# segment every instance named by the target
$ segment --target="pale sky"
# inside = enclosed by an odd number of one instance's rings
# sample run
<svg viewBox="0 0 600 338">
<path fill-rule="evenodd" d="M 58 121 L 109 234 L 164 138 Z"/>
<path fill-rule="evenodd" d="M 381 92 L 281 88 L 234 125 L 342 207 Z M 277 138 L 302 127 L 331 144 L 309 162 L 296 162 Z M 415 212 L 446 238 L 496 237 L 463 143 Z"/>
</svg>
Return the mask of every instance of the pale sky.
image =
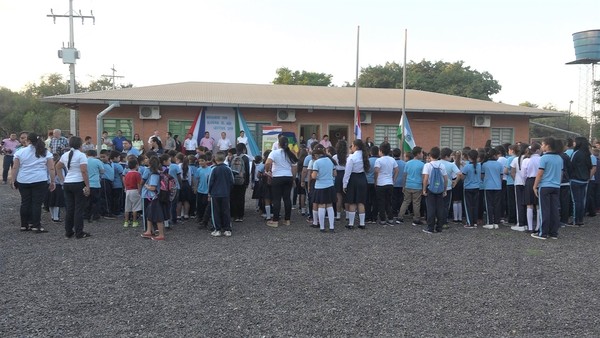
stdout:
<svg viewBox="0 0 600 338">
<path fill-rule="evenodd" d="M 275 70 L 280 67 L 332 74 L 335 85 L 354 81 L 356 62 L 356 29 L 360 25 L 360 67 L 383 64 L 387 61 L 403 62 L 404 30 L 408 30 L 407 60 L 454 61 L 462 60 L 474 70 L 490 72 L 503 88 L 493 99 L 514 105 L 527 101 L 543 106 L 550 103 L 561 110 L 568 110 L 569 101 L 573 100 L 572 112 L 580 113 L 580 67 L 564 64 L 575 59 L 572 36 L 575 32 L 600 28 L 600 0 L 413 0 L 169 0 L 128 0 L 74 0 L 74 9 L 88 16 L 92 9 L 97 22 L 74 20 L 75 46 L 82 55 L 76 66 L 77 81 L 85 83 L 109 73 L 113 63 L 122 83 L 132 83 L 135 87 L 190 81 L 269 84 L 275 77 Z M 69 40 L 68 18 L 58 18 L 55 25 L 47 16 L 52 8 L 55 14 L 68 14 L 69 0 L 0 0 L 0 25 L 2 48 L 0 55 L 0 86 L 19 92 L 27 83 L 38 82 L 42 75 L 57 72 L 68 78 L 68 67 L 57 57 L 57 50 Z"/>
</svg>

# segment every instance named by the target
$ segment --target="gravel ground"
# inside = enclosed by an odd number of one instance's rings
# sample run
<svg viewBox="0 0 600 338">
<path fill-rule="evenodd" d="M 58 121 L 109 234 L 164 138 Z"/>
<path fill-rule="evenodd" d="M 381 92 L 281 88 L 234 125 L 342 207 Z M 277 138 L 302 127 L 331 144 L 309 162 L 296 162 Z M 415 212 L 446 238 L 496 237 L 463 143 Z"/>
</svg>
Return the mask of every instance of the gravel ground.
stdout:
<svg viewBox="0 0 600 338">
<path fill-rule="evenodd" d="M 347 230 L 338 222 L 336 232 L 323 234 L 313 229 L 294 211 L 291 227 L 267 228 L 250 206 L 243 223 L 235 223 L 232 238 L 210 238 L 208 231 L 197 229 L 195 222 L 189 221 L 168 232 L 166 242 L 154 242 L 140 238 L 140 229 L 122 229 L 122 220 L 86 224 L 86 230 L 94 235 L 88 239 L 65 239 L 63 225 L 50 223 L 48 212 L 43 215 L 49 234 L 22 233 L 18 229 L 18 193 L 1 184 L 0 194 L 4 212 L 0 225 L 0 287 L 4 290 L 0 299 L 0 333 L 2 337 L 58 336 L 63 337 L 112 336 L 176 337 L 185 336 L 267 337 L 276 336 L 466 336 L 470 337 L 507 336 L 550 337 L 600 335 L 600 313 L 598 260 L 599 218 L 586 219 L 586 228 L 562 228 L 559 240 L 537 240 L 504 227 L 498 230 L 452 228 L 440 234 L 426 234 L 411 225 L 389 227 L 371 226 L 366 230 Z"/>
</svg>

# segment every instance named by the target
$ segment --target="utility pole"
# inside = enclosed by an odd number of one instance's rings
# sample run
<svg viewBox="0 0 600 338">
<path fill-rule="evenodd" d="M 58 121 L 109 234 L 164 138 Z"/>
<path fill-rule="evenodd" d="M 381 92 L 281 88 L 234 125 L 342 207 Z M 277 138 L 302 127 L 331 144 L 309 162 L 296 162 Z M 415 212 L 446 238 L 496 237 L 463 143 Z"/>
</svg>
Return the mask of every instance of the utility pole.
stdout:
<svg viewBox="0 0 600 338">
<path fill-rule="evenodd" d="M 112 75 L 100 75 L 103 77 L 107 78 L 111 78 L 112 80 L 112 88 L 113 90 L 116 89 L 116 85 L 115 78 L 124 78 L 124 76 L 119 76 L 115 75 L 117 71 L 115 68 L 114 63 L 111 69 L 112 73 Z"/>
<path fill-rule="evenodd" d="M 62 49 L 58 51 L 58 56 L 63 60 L 63 64 L 69 64 L 70 78 L 70 93 L 75 94 L 75 69 L 76 59 L 80 59 L 80 54 L 74 45 L 74 37 L 73 18 L 81 18 L 83 25 L 86 19 L 92 19 L 95 25 L 95 18 L 92 12 L 90 10 L 90 15 L 82 15 L 81 11 L 77 14 L 73 14 L 73 0 L 69 0 L 69 11 L 68 15 L 60 15 L 54 14 L 51 8 L 50 13 L 47 17 L 52 17 L 56 24 L 56 18 L 69 18 L 69 24 L 70 34 L 68 46 L 66 49 L 63 44 Z M 77 135 L 77 121 L 76 110 L 72 109 L 70 111 L 70 134 Z"/>
<path fill-rule="evenodd" d="M 570 130 L 570 126 L 571 114 L 571 107 L 574 101 L 572 100 L 569 101 L 568 119 L 567 126 L 567 130 L 571 131 Z"/>
</svg>

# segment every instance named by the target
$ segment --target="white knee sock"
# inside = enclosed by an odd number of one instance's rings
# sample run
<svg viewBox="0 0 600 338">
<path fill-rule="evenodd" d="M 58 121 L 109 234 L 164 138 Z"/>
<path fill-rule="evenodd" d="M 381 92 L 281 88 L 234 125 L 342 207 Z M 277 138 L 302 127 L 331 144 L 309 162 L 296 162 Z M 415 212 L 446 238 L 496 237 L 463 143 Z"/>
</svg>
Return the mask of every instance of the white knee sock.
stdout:
<svg viewBox="0 0 600 338">
<path fill-rule="evenodd" d="M 340 219 L 341 217 L 341 212 L 337 212 L 336 215 L 336 219 Z"/>
<path fill-rule="evenodd" d="M 529 208 L 528 206 L 527 211 L 527 218 L 528 230 L 532 231 L 533 229 L 533 208 Z"/>
<path fill-rule="evenodd" d="M 537 216 L 536 219 L 537 228 L 538 230 L 541 229 L 541 210 L 538 208 L 536 216 Z"/>
<path fill-rule="evenodd" d="M 359 213 L 359 225 L 364 226 L 365 224 L 365 213 Z"/>
<path fill-rule="evenodd" d="M 463 215 L 463 213 L 462 202 L 459 201 L 455 203 L 457 207 L 456 214 L 458 215 L 457 218 L 458 221 L 462 221 Z"/>
<path fill-rule="evenodd" d="M 325 228 L 325 214 L 326 212 L 325 208 L 318 208 L 318 216 L 320 228 L 322 230 L 326 229 Z"/>
<path fill-rule="evenodd" d="M 265 208 L 266 220 L 271 219 L 271 207 L 270 205 L 266 205 Z"/>
<path fill-rule="evenodd" d="M 58 220 L 59 218 L 59 212 L 60 208 L 58 207 L 50 207 L 51 218 L 54 220 Z"/>
<path fill-rule="evenodd" d="M 345 211 L 345 219 L 348 220 L 349 218 L 349 211 Z"/>
<path fill-rule="evenodd" d="M 351 226 L 354 226 L 355 216 L 356 212 L 352 211 L 349 211 L 348 214 L 348 219 L 349 223 L 347 223 Z"/>
<path fill-rule="evenodd" d="M 313 208 L 313 225 L 317 225 L 318 223 L 319 218 L 317 217 L 319 217 L 318 210 L 315 210 L 315 208 Z"/>
<path fill-rule="evenodd" d="M 329 229 L 333 230 L 334 228 L 334 221 L 335 221 L 333 217 L 334 213 L 333 207 L 328 207 L 327 209 L 326 207 L 327 214 L 329 218 Z M 339 213 L 338 214 L 339 216 Z"/>
</svg>

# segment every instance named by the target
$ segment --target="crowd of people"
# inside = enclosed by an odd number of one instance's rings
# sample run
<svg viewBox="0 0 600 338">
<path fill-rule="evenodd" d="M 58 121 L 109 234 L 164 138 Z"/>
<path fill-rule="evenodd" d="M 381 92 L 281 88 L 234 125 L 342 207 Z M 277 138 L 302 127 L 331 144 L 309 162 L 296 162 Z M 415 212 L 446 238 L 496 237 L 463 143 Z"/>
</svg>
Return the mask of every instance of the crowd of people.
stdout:
<svg viewBox="0 0 600 338">
<path fill-rule="evenodd" d="M 112 220 L 122 217 L 124 228 L 143 228 L 142 237 L 159 241 L 165 239 L 165 230 L 192 219 L 216 237 L 232 235 L 232 224 L 244 221 L 247 188 L 251 188 L 256 208 L 270 227 L 291 225 L 294 208 L 313 227 L 323 232 L 335 232 L 335 222 L 343 222 L 346 229 L 366 229 L 368 225 L 391 226 L 408 223 L 422 228 L 428 234 L 439 233 L 454 223 L 469 229 L 480 227 L 493 230 L 508 224 L 512 230 L 526 232 L 536 239 L 557 238 L 560 226 L 583 226 L 585 213 L 593 217 L 600 206 L 600 174 L 595 171 L 600 148 L 591 146 L 586 138 L 560 140 L 548 137 L 540 143 L 527 144 L 521 143 L 492 146 L 490 141 L 481 148 L 455 150 L 435 147 L 426 152 L 418 146 L 405 154 L 385 141 L 379 145 L 357 139 L 350 143 L 342 139 L 333 147 L 326 134 L 319 142 L 314 133 L 307 142 L 301 142 L 298 153 L 292 151 L 287 138 L 281 136 L 273 147 L 252 159 L 247 154 L 247 137 L 241 131 L 234 146 L 223 132 L 217 141 L 208 133 L 198 142 L 189 134 L 182 143 L 168 132 L 163 142 L 157 130 L 144 143 L 137 133 L 130 141 L 119 130 L 112 139 L 104 132 L 99 154 L 89 137 L 63 136 L 57 128 L 46 141 L 34 133 L 13 133 L 3 141 L 2 150 L 4 155 L 3 184 L 10 183 L 21 194 L 20 231 L 48 232 L 41 222 L 41 210 L 46 208 L 54 222 L 64 222 L 66 237 L 86 238 L 91 236 L 84 228 L 84 222 L 94 222 L 101 217 Z M 66 209 L 61 220 L 61 208 Z"/>
</svg>

